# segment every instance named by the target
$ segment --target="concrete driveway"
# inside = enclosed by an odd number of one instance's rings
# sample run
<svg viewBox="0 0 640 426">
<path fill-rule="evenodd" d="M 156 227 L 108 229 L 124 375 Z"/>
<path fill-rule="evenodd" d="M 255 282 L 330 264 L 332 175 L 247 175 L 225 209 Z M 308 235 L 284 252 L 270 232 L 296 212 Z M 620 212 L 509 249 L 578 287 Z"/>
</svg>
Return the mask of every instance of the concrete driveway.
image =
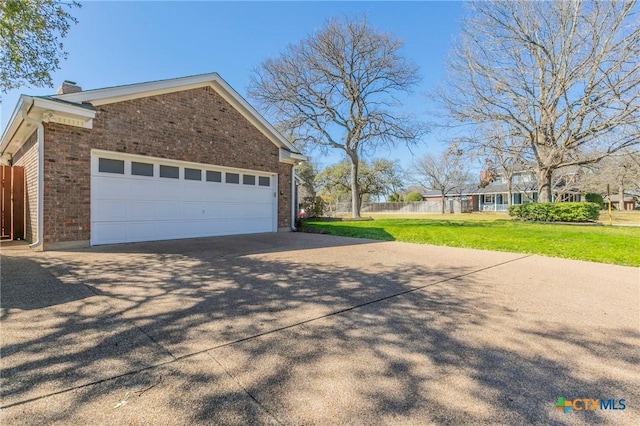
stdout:
<svg viewBox="0 0 640 426">
<path fill-rule="evenodd" d="M 2 381 L 1 420 L 3 424 L 351 424 L 640 424 L 640 269 L 516 254 L 288 233 L 122 245 L 73 251 L 37 253 L 3 248 L 1 269 Z M 558 397 L 598 399 L 625 399 L 625 410 L 564 411 L 554 408 Z"/>
</svg>

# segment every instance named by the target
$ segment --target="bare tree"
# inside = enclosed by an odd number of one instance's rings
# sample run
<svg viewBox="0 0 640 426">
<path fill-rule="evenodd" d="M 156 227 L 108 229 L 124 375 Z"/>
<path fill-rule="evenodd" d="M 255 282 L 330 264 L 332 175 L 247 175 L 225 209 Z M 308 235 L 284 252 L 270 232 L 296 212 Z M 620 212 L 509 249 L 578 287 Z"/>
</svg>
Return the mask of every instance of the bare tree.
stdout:
<svg viewBox="0 0 640 426">
<path fill-rule="evenodd" d="M 255 70 L 250 83 L 249 96 L 279 121 L 280 125 L 292 132 L 299 143 L 325 148 L 342 150 L 350 160 L 353 216 L 360 217 L 358 168 L 362 155 L 371 154 L 381 145 L 392 146 L 399 142 L 415 143 L 425 130 L 410 117 L 396 112 L 398 94 L 408 93 L 418 82 L 417 68 L 400 55 L 402 43 L 391 35 L 374 29 L 365 19 L 346 18 L 329 20 L 321 30 L 296 44 L 288 46 L 277 58 L 268 59 Z"/>
<path fill-rule="evenodd" d="M 527 143 L 526 154 L 531 156 L 535 167 L 540 201 L 550 201 L 552 197 L 552 177 L 554 170 L 564 167 L 594 163 L 615 152 L 639 144 L 637 129 L 640 122 L 640 30 L 638 14 L 632 12 L 636 1 L 605 1 L 556 0 L 541 2 L 527 1 L 471 2 L 469 17 L 465 20 L 458 43 L 448 64 L 449 72 L 447 81 L 438 95 L 455 121 L 509 129 L 518 133 Z"/>
<path fill-rule="evenodd" d="M 474 151 L 479 153 L 485 160 L 485 169 L 481 175 L 479 188 L 484 188 L 494 181 L 498 176 L 502 177 L 507 187 L 507 191 L 508 195 L 507 204 L 511 206 L 514 189 L 524 189 L 524 194 L 528 188 L 519 188 L 520 185 L 514 182 L 516 174 L 528 170 L 528 165 L 526 161 L 526 145 L 523 140 L 518 134 L 510 133 L 502 134 L 494 129 L 491 131 L 484 131 L 477 137 L 473 138 L 467 143 Z"/>
<path fill-rule="evenodd" d="M 591 168 L 591 172 L 584 177 L 583 187 L 588 190 L 596 193 L 603 194 L 607 193 L 607 184 L 618 193 L 618 209 L 624 210 L 624 195 L 629 189 L 640 190 L 640 151 L 634 151 L 624 150 L 603 160 Z"/>
<path fill-rule="evenodd" d="M 447 195 L 456 191 L 461 191 L 463 185 L 468 183 L 470 179 L 469 158 L 460 150 L 456 146 L 452 146 L 438 157 L 430 153 L 418 158 L 413 165 L 414 172 L 414 176 L 418 183 L 428 189 L 436 190 L 440 191 L 442 203 L 442 214 L 445 214 L 445 201 Z"/>
<path fill-rule="evenodd" d="M 551 180 L 551 184 L 553 189 L 554 200 L 559 201 L 574 201 L 576 195 L 581 193 L 584 185 L 584 177 L 586 166 L 567 166 L 554 170 Z"/>
</svg>

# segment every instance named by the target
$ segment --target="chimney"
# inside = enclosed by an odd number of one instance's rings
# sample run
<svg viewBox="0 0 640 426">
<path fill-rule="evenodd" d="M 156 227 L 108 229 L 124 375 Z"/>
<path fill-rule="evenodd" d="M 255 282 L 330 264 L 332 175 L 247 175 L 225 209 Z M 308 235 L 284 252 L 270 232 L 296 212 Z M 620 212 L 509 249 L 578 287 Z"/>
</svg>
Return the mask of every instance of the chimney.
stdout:
<svg viewBox="0 0 640 426">
<path fill-rule="evenodd" d="M 75 83 L 77 82 L 67 80 L 66 79 L 58 89 L 56 93 L 57 94 L 64 94 L 80 92 L 82 91 L 82 88 Z"/>
</svg>

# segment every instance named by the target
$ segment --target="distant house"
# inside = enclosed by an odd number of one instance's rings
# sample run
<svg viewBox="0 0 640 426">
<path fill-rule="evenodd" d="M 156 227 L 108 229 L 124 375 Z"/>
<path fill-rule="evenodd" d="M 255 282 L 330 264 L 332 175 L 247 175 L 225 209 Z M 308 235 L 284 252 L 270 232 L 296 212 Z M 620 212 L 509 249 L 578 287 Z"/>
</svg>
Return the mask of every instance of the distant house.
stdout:
<svg viewBox="0 0 640 426">
<path fill-rule="evenodd" d="M 509 205 L 523 204 L 538 201 L 537 183 L 534 172 L 527 170 L 515 171 L 512 180 L 511 200 L 509 200 L 508 182 L 504 174 L 498 173 L 491 183 L 481 188 L 477 185 L 466 185 L 449 192 L 446 197 L 448 201 L 458 200 L 469 204 L 467 211 L 506 212 Z M 581 195 L 579 191 L 566 188 L 563 181 L 559 181 L 554 188 L 553 195 L 553 201 L 569 202 L 574 201 L 581 201 Z M 427 190 L 422 198 L 426 201 L 441 201 L 441 193 L 437 190 Z"/>
<path fill-rule="evenodd" d="M 640 206 L 640 195 L 625 192 L 624 197 L 624 210 L 633 210 Z M 611 202 L 614 208 L 619 209 L 620 196 L 617 194 L 612 194 L 610 198 L 611 198 Z M 603 199 L 606 205 L 609 201 L 609 197 L 605 195 Z"/>
</svg>

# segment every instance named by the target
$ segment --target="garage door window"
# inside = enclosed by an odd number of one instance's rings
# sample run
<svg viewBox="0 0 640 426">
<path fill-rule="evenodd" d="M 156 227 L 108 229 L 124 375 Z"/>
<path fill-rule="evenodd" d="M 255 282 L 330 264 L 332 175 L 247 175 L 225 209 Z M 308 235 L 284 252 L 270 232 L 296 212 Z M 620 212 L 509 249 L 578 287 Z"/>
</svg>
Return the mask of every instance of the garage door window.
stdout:
<svg viewBox="0 0 640 426">
<path fill-rule="evenodd" d="M 259 179 L 259 186 L 263 186 L 268 187 L 270 186 L 270 178 L 268 177 L 260 176 Z"/>
<path fill-rule="evenodd" d="M 202 171 L 198 169 L 185 168 L 185 180 L 189 180 L 200 181 L 202 180 Z"/>
<path fill-rule="evenodd" d="M 136 162 L 132 162 L 132 175 L 143 176 L 152 176 L 154 175 L 153 170 L 153 164 Z"/>
<path fill-rule="evenodd" d="M 255 181 L 256 177 L 252 175 L 243 175 L 243 184 L 246 185 L 255 185 Z"/>
<path fill-rule="evenodd" d="M 179 167 L 160 165 L 160 177 L 167 178 L 178 179 L 179 177 Z"/>
<path fill-rule="evenodd" d="M 206 180 L 209 182 L 222 182 L 222 173 L 217 171 L 207 171 L 206 174 Z"/>
<path fill-rule="evenodd" d="M 99 158 L 99 172 L 109 173 L 124 174 L 124 160 L 116 160 L 104 158 Z"/>
<path fill-rule="evenodd" d="M 235 173 L 225 173 L 225 181 L 226 183 L 239 184 L 240 180 L 240 175 Z"/>
</svg>

